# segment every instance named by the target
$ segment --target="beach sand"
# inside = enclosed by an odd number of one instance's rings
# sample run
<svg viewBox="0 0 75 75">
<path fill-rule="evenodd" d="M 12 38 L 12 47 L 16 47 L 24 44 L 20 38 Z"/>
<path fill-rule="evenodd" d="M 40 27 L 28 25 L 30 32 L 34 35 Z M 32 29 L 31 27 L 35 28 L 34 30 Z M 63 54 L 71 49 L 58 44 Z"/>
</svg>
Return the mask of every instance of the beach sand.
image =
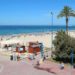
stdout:
<svg viewBox="0 0 75 75">
<path fill-rule="evenodd" d="M 51 43 L 52 39 L 51 37 L 51 33 L 42 33 L 38 34 L 23 34 L 17 35 L 13 37 L 10 38 L 9 36 L 1 38 L 4 39 L 0 41 L 1 48 L 2 47 L 6 44 L 14 44 L 18 43 L 22 45 L 22 44 L 26 46 L 28 46 L 29 42 L 38 42 L 43 43 L 44 47 L 51 47 Z M 55 34 L 54 33 L 54 35 L 55 35 Z"/>
<path fill-rule="evenodd" d="M 52 39 L 53 39 L 55 38 L 56 34 L 56 32 L 53 33 L 53 38 L 52 37 L 52 36 L 51 32 L 47 32 L 49 33 L 42 33 L 28 34 L 19 34 L 13 35 L 9 36 L 11 35 L 7 36 L 3 36 L 2 39 L 1 41 L 0 39 L 0 47 L 2 47 L 6 44 L 9 44 L 7 45 L 12 44 L 17 44 L 18 43 L 22 45 L 28 46 L 29 44 L 29 42 L 37 42 L 37 41 L 41 43 L 43 43 L 44 47 L 51 48 L 52 43 Z M 69 31 L 69 33 L 68 33 L 70 36 L 75 38 L 75 31 Z M 1 39 L 1 35 L 0 37 Z"/>
</svg>

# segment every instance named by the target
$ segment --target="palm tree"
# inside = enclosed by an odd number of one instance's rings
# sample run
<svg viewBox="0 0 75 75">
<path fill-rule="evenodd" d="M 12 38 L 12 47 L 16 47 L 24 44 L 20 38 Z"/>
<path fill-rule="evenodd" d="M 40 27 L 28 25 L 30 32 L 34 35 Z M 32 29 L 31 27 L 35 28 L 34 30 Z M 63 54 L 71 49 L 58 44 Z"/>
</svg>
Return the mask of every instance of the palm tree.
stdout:
<svg viewBox="0 0 75 75">
<path fill-rule="evenodd" d="M 60 17 L 65 17 L 66 19 L 66 31 L 68 35 L 68 25 L 69 17 L 75 17 L 75 13 L 74 10 L 73 10 L 68 6 L 64 6 L 64 8 L 63 9 L 57 17 L 59 18 Z"/>
</svg>

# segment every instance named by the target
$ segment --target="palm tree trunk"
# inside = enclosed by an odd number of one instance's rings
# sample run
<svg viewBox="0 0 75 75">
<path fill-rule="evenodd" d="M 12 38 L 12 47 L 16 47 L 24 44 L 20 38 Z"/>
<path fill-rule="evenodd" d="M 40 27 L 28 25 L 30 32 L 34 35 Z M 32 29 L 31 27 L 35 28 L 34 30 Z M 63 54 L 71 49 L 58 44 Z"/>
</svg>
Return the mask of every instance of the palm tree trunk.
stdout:
<svg viewBox="0 0 75 75">
<path fill-rule="evenodd" d="M 68 17 L 66 17 L 66 32 L 68 36 Z"/>
<path fill-rule="evenodd" d="M 68 44 L 68 17 L 66 17 L 66 29 L 67 39 L 67 43 L 65 44 Z"/>
</svg>

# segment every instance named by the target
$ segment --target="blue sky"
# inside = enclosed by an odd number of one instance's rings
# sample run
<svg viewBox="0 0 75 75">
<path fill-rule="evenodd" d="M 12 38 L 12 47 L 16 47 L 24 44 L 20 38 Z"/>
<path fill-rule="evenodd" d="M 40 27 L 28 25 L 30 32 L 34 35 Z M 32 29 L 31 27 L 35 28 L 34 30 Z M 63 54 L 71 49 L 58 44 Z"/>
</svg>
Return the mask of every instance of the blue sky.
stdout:
<svg viewBox="0 0 75 75">
<path fill-rule="evenodd" d="M 51 25 L 51 16 L 50 12 L 53 12 L 54 14 L 54 25 L 65 25 L 65 18 L 62 18 L 58 19 L 57 16 L 61 10 L 66 5 L 70 6 L 74 11 L 75 9 L 75 0 L 0 0 L 0 25 Z M 69 25 L 75 25 L 75 18 L 70 18 Z"/>
</svg>

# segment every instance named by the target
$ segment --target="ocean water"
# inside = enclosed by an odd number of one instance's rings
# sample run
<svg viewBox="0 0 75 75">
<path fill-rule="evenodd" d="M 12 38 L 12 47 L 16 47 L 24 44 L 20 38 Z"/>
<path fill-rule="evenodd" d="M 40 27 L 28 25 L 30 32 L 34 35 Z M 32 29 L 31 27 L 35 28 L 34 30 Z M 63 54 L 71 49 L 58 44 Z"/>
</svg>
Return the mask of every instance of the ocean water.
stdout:
<svg viewBox="0 0 75 75">
<path fill-rule="evenodd" d="M 49 25 L 45 26 L 47 25 L 43 26 L 45 25 L 41 26 L 38 25 L 34 26 L 29 26 L 15 25 L 10 26 L 12 25 L 3 25 L 5 26 L 0 25 L 0 35 L 4 35 L 17 34 L 26 33 L 30 33 L 43 32 L 55 31 L 62 30 L 66 30 L 66 26 L 47 26 Z M 75 26 L 69 26 L 69 30 L 75 30 Z"/>
</svg>

